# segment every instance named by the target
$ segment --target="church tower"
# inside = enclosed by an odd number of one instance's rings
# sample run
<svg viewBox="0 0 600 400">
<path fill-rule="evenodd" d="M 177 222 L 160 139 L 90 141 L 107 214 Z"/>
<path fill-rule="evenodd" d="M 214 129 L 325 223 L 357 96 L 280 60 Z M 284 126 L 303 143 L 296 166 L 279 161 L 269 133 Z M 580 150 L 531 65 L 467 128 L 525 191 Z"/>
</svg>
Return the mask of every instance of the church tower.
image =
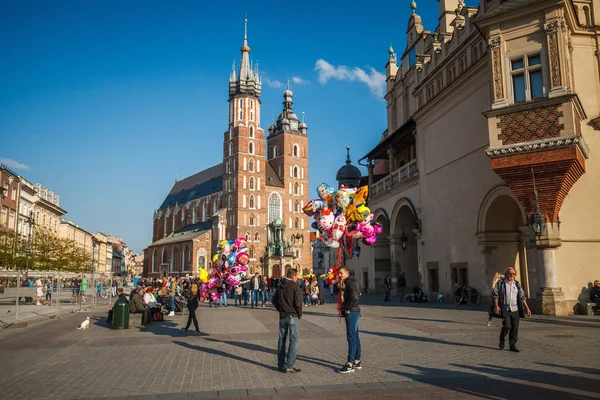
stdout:
<svg viewBox="0 0 600 400">
<path fill-rule="evenodd" d="M 238 237 L 250 236 L 253 245 L 249 245 L 249 251 L 260 248 L 261 238 L 265 236 L 260 231 L 266 221 L 262 221 L 259 213 L 263 206 L 264 199 L 259 195 L 264 185 L 265 157 L 265 132 L 260 128 L 261 106 L 261 79 L 259 75 L 257 64 L 253 66 L 250 57 L 250 50 L 247 37 L 247 20 L 244 20 L 244 40 L 241 49 L 241 62 L 237 73 L 235 67 L 235 63 L 229 79 L 229 108 L 228 129 L 224 134 L 223 165 L 223 191 L 224 205 L 227 210 L 227 228 L 225 236 L 219 239 L 234 239 Z M 255 258 L 255 254 L 250 254 L 250 259 Z"/>
<path fill-rule="evenodd" d="M 307 126 L 304 122 L 303 117 L 301 122 L 293 109 L 293 94 L 288 85 L 283 95 L 283 109 L 275 122 L 268 129 L 268 162 L 277 176 L 283 184 L 283 221 L 286 226 L 287 240 L 301 250 L 300 254 L 306 256 L 310 255 L 309 230 L 309 218 L 302 212 L 302 208 L 309 199 L 308 172 L 308 143 Z"/>
</svg>

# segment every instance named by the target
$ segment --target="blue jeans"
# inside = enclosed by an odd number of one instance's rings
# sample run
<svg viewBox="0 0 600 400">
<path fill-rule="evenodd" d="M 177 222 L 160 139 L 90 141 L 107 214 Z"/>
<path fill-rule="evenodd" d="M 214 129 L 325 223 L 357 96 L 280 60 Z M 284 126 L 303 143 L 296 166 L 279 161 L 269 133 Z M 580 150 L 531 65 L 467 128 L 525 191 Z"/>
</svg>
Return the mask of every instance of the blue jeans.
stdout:
<svg viewBox="0 0 600 400">
<path fill-rule="evenodd" d="M 248 291 L 246 290 L 245 289 L 242 293 L 242 297 L 244 302 L 244 306 L 246 306 L 248 302 Z"/>
<path fill-rule="evenodd" d="M 268 299 L 268 292 L 266 290 L 262 290 L 264 291 L 260 292 L 262 297 L 261 300 L 263 306 L 265 305 Z"/>
<path fill-rule="evenodd" d="M 223 305 L 227 306 L 227 293 L 225 292 L 224 291 L 221 297 L 219 297 L 219 305 Z"/>
<path fill-rule="evenodd" d="M 170 311 L 173 312 L 175 311 L 175 307 L 174 296 L 169 296 L 169 299 Z"/>
<path fill-rule="evenodd" d="M 285 369 L 293 368 L 295 364 L 299 341 L 299 321 L 298 317 L 293 316 L 289 316 L 280 319 L 279 324 L 278 358 L 278 369 Z M 289 348 L 286 353 L 286 345 L 288 334 L 289 332 Z"/>
<path fill-rule="evenodd" d="M 261 293 L 257 290 L 252 290 L 251 293 L 251 302 L 250 300 L 251 306 L 255 306 L 258 307 L 258 302 L 260 294 Z"/>
<path fill-rule="evenodd" d="M 346 329 L 348 345 L 348 357 L 347 362 L 351 364 L 355 361 L 361 359 L 361 346 L 359 336 L 359 327 L 360 311 L 353 311 L 345 317 L 346 321 Z"/>
</svg>

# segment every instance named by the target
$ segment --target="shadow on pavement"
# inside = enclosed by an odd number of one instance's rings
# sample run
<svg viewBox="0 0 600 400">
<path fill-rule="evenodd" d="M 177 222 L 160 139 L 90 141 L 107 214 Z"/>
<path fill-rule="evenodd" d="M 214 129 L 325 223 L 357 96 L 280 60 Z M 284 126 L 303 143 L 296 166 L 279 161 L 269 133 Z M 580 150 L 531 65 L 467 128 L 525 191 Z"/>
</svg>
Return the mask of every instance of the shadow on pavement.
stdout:
<svg viewBox="0 0 600 400">
<path fill-rule="evenodd" d="M 219 350 L 206 347 L 202 346 L 198 344 L 192 344 L 184 342 L 178 341 L 173 341 L 174 344 L 190 349 L 200 351 L 209 354 L 211 354 L 228 358 L 241 362 L 256 366 L 257 365 L 269 370 L 277 370 L 277 366 L 268 365 L 260 362 L 260 361 L 242 357 Z"/>
<path fill-rule="evenodd" d="M 394 333 L 375 332 L 360 330 L 360 334 L 366 334 L 397 339 L 405 340 L 410 341 L 415 341 L 429 343 L 433 343 L 456 346 L 476 348 L 489 349 L 493 349 L 493 347 L 490 347 L 464 343 L 453 342 L 445 340 L 428 337 L 424 337 L 407 335 Z"/>
<path fill-rule="evenodd" d="M 573 389 L 567 389 L 566 383 L 572 380 L 573 376 L 561 374 L 546 374 L 538 371 L 523 369 L 514 369 L 514 374 L 501 376 L 512 380 L 511 381 L 469 372 L 455 371 L 449 371 L 442 369 L 412 365 L 402 365 L 418 371 L 414 373 L 387 370 L 387 372 L 435 386 L 468 395 L 486 399 L 496 399 L 512 400 L 529 399 L 560 400 L 588 400 L 597 399 L 596 396 L 580 393 L 573 393 Z M 593 382 L 599 382 L 587 378 L 586 382 L 579 381 L 580 386 L 578 390 L 589 392 L 593 394 L 597 392 L 600 386 Z M 515 378 L 524 382 L 513 382 Z M 478 370 L 477 366 L 468 368 Z"/>
<path fill-rule="evenodd" d="M 211 342 L 228 344 L 234 346 L 242 348 L 242 349 L 258 351 L 276 356 L 277 353 L 275 349 L 270 348 L 263 346 L 251 343 L 239 342 L 237 341 L 221 340 L 209 338 L 204 339 Z M 311 357 L 301 355 L 297 355 L 297 360 L 303 361 L 309 363 L 322 366 L 326 368 L 330 368 L 336 370 L 339 366 L 329 361 Z"/>
<path fill-rule="evenodd" d="M 600 369 L 591 368 L 587 367 L 581 367 L 567 366 L 548 363 L 535 362 L 537 363 L 535 364 L 546 366 L 557 368 L 560 368 L 581 373 L 584 373 L 594 375 L 598 377 L 600 377 Z"/>
<path fill-rule="evenodd" d="M 560 387 L 574 389 L 596 392 L 600 391 L 600 381 L 576 375 L 569 375 L 566 380 L 567 375 L 553 372 L 544 372 L 521 368 L 513 367 L 509 368 L 488 364 L 482 364 L 479 366 L 471 366 L 460 364 L 449 364 L 460 368 L 469 369 L 487 375 L 495 375 L 523 381 L 529 383 L 533 382 L 543 384 L 557 385 L 560 381 Z"/>
<path fill-rule="evenodd" d="M 542 324 L 563 326 L 574 327 L 596 328 L 600 328 L 600 319 L 596 320 L 592 319 L 588 319 L 572 318 L 568 320 L 564 319 L 559 319 L 555 317 L 545 318 L 537 318 L 529 318 L 526 320 L 530 323 Z"/>
</svg>

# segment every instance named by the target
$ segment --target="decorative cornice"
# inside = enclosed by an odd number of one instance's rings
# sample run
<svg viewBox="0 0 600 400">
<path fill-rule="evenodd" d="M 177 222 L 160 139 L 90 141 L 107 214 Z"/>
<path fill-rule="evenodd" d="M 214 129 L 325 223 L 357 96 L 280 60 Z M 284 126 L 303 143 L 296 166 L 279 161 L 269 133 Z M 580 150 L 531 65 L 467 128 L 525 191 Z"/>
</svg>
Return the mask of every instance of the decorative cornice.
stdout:
<svg viewBox="0 0 600 400">
<path fill-rule="evenodd" d="M 501 36 L 494 36 L 496 37 L 492 37 L 488 38 L 488 44 L 490 48 L 493 48 L 500 47 L 502 41 Z"/>
<path fill-rule="evenodd" d="M 558 18 L 544 23 L 544 29 L 548 35 L 549 34 L 557 31 L 560 29 L 564 30 L 566 27 L 564 19 L 561 17 Z"/>
<path fill-rule="evenodd" d="M 573 136 L 571 137 L 562 137 L 538 140 L 532 142 L 520 143 L 497 147 L 491 148 L 491 147 L 486 150 L 488 157 L 493 158 L 526 153 L 574 146 L 574 145 L 578 147 L 585 158 L 587 159 L 589 154 L 589 148 L 581 136 Z"/>
</svg>

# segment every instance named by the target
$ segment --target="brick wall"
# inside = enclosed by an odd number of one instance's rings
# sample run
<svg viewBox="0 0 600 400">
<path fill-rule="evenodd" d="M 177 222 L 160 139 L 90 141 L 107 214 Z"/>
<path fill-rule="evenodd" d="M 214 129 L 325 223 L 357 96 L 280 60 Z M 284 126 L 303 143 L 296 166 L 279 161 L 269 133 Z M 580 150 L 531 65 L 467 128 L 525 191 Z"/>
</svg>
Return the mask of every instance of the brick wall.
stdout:
<svg viewBox="0 0 600 400">
<path fill-rule="evenodd" d="M 557 222 L 562 203 L 575 183 L 585 172 L 585 161 L 577 146 L 502 157 L 492 159 L 492 169 L 502 178 L 522 204 L 528 216 L 534 213 L 536 205 L 533 187 L 533 178 L 531 170 L 533 167 L 538 195 L 540 209 L 547 217 L 550 222 Z"/>
<path fill-rule="evenodd" d="M 560 123 L 560 119 L 563 115 L 562 110 L 559 110 L 559 105 L 553 105 L 536 109 L 516 112 L 498 116 L 497 128 L 501 131 L 497 138 L 502 141 L 502 145 L 507 145 L 532 141 L 560 136 L 560 131 L 564 129 L 564 125 Z"/>
</svg>

